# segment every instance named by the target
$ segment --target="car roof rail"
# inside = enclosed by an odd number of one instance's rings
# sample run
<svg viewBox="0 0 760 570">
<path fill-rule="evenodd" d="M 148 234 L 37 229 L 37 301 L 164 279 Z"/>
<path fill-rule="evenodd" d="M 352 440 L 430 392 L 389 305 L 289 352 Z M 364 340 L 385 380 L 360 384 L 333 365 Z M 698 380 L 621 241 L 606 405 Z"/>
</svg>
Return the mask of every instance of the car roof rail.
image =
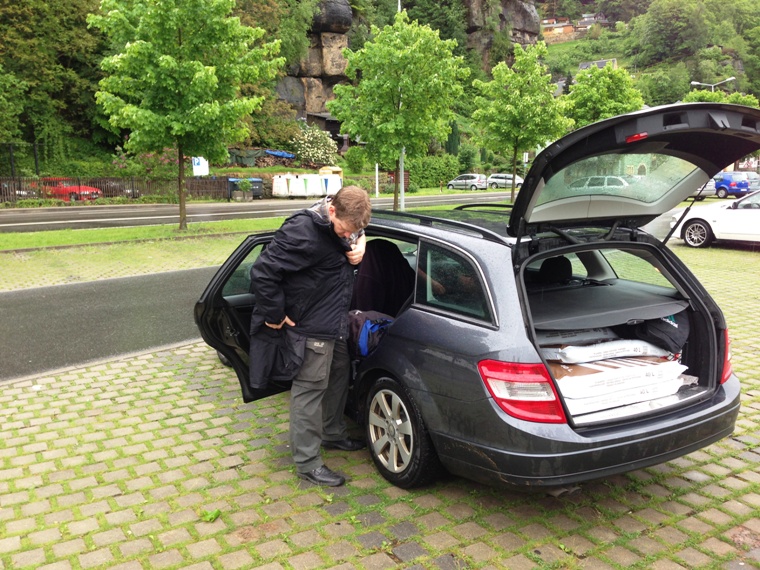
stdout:
<svg viewBox="0 0 760 570">
<path fill-rule="evenodd" d="M 373 215 L 377 214 L 382 217 L 404 218 L 408 220 L 416 220 L 421 225 L 431 227 L 435 224 L 456 228 L 475 234 L 486 240 L 507 245 L 511 247 L 512 245 L 505 237 L 493 231 L 480 226 L 465 222 L 427 215 L 414 213 L 380 209 L 372 209 Z M 461 206 L 454 209 L 459 210 L 466 209 Z M 498 207 L 504 206 L 495 204 Z"/>
</svg>

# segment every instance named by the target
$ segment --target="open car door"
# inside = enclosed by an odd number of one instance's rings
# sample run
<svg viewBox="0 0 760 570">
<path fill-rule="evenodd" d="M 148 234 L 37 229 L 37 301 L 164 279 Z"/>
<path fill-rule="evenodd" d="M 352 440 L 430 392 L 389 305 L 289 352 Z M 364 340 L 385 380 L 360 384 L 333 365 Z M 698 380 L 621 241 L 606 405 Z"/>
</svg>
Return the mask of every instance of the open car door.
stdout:
<svg viewBox="0 0 760 570">
<path fill-rule="evenodd" d="M 252 265 L 272 238 L 273 233 L 247 237 L 219 269 L 195 305 L 194 314 L 195 321 L 205 342 L 217 351 L 222 361 L 234 369 L 238 377 L 244 402 L 248 402 L 285 391 L 290 390 L 290 383 L 270 383 L 266 389 L 252 389 L 249 383 L 249 362 L 250 326 L 251 316 L 256 303 L 255 296 L 251 291 L 251 281 L 250 270 Z"/>
</svg>

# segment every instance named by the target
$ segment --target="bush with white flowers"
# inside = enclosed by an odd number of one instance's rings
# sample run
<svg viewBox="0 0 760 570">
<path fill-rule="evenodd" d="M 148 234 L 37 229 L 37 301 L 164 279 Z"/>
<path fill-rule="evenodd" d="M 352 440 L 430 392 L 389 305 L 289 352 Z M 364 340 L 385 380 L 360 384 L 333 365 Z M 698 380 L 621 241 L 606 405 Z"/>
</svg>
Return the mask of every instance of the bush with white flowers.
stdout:
<svg viewBox="0 0 760 570">
<path fill-rule="evenodd" d="M 333 140 L 328 132 L 324 131 L 317 126 L 305 124 L 301 126 L 301 132 L 292 141 L 292 146 L 301 163 L 308 163 L 316 165 L 326 165 L 335 164 L 337 159 L 337 143 Z"/>
</svg>

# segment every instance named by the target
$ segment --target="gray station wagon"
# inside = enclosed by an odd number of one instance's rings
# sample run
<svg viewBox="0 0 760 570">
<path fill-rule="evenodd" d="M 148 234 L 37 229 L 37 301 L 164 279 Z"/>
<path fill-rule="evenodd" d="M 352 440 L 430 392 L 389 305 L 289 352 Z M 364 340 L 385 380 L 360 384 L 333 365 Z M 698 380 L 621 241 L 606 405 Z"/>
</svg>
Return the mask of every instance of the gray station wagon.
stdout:
<svg viewBox="0 0 760 570">
<path fill-rule="evenodd" d="M 536 158 L 514 205 L 464 205 L 450 211 L 402 213 L 375 211 L 367 231 L 368 247 L 356 279 L 375 279 L 378 299 L 387 288 L 405 300 L 399 307 L 381 307 L 395 319 L 374 353 L 356 363 L 347 413 L 363 426 L 370 454 L 378 471 L 391 483 L 406 488 L 429 483 L 444 471 L 480 482 L 538 488 L 575 484 L 650 466 L 693 452 L 733 433 L 740 404 L 740 384 L 731 367 L 727 325 L 719 307 L 693 274 L 663 243 L 640 228 L 677 205 L 729 163 L 760 149 L 760 109 L 706 102 L 654 108 L 609 119 L 577 130 L 553 144 Z M 195 319 L 206 342 L 219 352 L 237 374 L 245 402 L 289 388 L 276 384 L 258 393 L 248 385 L 248 329 L 255 298 L 250 291 L 250 267 L 272 235 L 250 235 L 221 267 L 195 306 Z M 625 176 L 636 173 L 625 186 L 573 186 L 572 181 L 595 176 Z M 355 307 L 365 310 L 372 301 L 355 299 Z"/>
</svg>

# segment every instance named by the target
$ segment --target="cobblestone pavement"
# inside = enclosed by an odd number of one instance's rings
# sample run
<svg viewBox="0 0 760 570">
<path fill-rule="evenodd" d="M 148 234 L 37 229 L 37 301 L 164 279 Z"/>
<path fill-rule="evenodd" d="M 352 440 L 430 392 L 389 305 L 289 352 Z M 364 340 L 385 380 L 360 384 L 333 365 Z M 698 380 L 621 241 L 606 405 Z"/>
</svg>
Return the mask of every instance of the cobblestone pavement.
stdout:
<svg viewBox="0 0 760 570">
<path fill-rule="evenodd" d="M 734 249 L 689 250 L 674 246 L 723 307 L 732 330 L 734 365 L 743 382 L 743 406 L 734 436 L 673 462 L 581 486 L 579 490 L 558 497 L 493 489 L 448 476 L 433 485 L 410 492 L 393 487 L 376 473 L 367 452 L 326 451 L 326 464 L 349 475 L 350 481 L 342 488 L 320 489 L 296 478 L 287 445 L 288 399 L 284 394 L 243 406 L 234 374 L 202 342 L 0 384 L 0 569 L 68 570 L 102 568 L 125 570 L 172 569 L 452 568 L 567 569 L 645 568 L 666 569 L 718 568 L 723 569 L 760 568 L 760 457 L 759 444 L 760 396 L 757 316 L 760 312 L 760 265 L 754 252 Z M 35 274 L 47 275 L 46 268 L 30 262 L 23 266 L 27 286 L 35 286 Z M 76 249 L 69 253 L 81 279 L 91 275 L 76 263 Z M 164 261 L 152 270 L 168 269 Z"/>
</svg>

